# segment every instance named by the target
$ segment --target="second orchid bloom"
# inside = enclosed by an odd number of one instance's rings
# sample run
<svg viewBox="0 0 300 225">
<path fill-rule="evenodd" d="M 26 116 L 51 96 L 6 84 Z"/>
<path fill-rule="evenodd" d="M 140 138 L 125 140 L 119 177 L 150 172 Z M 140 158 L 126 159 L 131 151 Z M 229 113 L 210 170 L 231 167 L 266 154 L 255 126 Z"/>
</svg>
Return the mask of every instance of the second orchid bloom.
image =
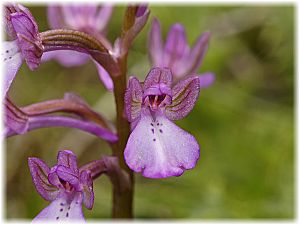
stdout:
<svg viewBox="0 0 300 225">
<path fill-rule="evenodd" d="M 197 76 L 191 76 L 179 82 L 172 88 L 172 83 L 173 77 L 170 69 L 166 68 L 152 68 L 142 85 L 136 77 L 131 77 L 128 83 L 128 87 L 125 94 L 125 108 L 128 120 L 131 124 L 132 132 L 128 140 L 124 153 L 125 159 L 128 166 L 136 172 L 141 172 L 143 176 L 151 178 L 164 178 L 172 176 L 180 176 L 185 170 L 194 168 L 199 157 L 200 153 L 200 148 L 195 138 L 190 134 L 177 126 L 172 121 L 184 118 L 193 108 L 198 98 L 200 89 L 200 82 Z"/>
</svg>

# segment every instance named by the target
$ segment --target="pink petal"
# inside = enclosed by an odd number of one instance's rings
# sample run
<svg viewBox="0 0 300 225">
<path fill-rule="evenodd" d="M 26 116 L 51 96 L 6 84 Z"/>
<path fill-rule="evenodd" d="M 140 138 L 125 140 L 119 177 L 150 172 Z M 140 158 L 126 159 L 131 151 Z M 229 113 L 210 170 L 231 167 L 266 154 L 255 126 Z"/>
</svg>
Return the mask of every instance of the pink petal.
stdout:
<svg viewBox="0 0 300 225">
<path fill-rule="evenodd" d="M 180 59 L 187 52 L 189 52 L 189 47 L 187 43 L 185 31 L 184 27 L 180 24 L 174 24 L 170 29 L 169 33 L 168 34 L 164 51 L 163 61 L 164 61 L 163 65 L 167 67 L 168 67 L 172 68 L 172 72 L 174 73 L 177 71 L 173 71 L 173 65 L 177 63 L 175 62 Z"/>
<path fill-rule="evenodd" d="M 161 29 L 159 21 L 155 18 L 152 23 L 152 26 L 149 34 L 148 41 L 148 46 L 150 58 L 153 66 L 161 66 L 162 59 L 163 55 L 162 56 L 163 48 L 163 43 L 162 38 Z"/>
<path fill-rule="evenodd" d="M 80 191 L 79 180 L 78 173 L 73 173 L 75 172 L 71 169 L 67 167 L 63 166 L 57 166 L 56 173 L 60 179 L 61 180 L 62 180 L 69 183 L 73 187 L 74 187 L 76 191 Z"/>
<path fill-rule="evenodd" d="M 143 93 L 141 84 L 140 84 L 139 80 L 135 77 L 130 77 L 128 82 L 128 86 L 125 93 L 125 111 L 129 122 L 132 122 L 137 119 L 140 115 L 142 100 Z"/>
<path fill-rule="evenodd" d="M 167 117 L 172 120 L 178 120 L 184 118 L 193 108 L 199 96 L 200 88 L 200 82 L 198 76 L 190 76 L 185 79 L 180 81 L 173 87 L 172 92 L 172 104 L 168 106 L 166 106 L 166 110 L 165 112 Z"/>
<path fill-rule="evenodd" d="M 49 5 L 47 9 L 48 19 L 48 23 L 50 27 L 50 28 L 55 29 L 63 28 L 67 28 L 67 27 L 65 23 L 63 14 L 60 6 L 56 5 Z"/>
<path fill-rule="evenodd" d="M 48 201 L 52 201 L 57 197 L 58 193 L 58 188 L 49 183 L 48 179 L 48 175 L 50 171 L 49 167 L 47 165 L 43 160 L 36 158 L 28 158 L 28 163 L 33 182 L 35 186 L 37 191 L 44 199 Z"/>
<path fill-rule="evenodd" d="M 195 138 L 191 135 L 177 126 L 165 117 L 160 115 L 154 121 L 150 114 L 145 114 L 143 113 L 140 121 L 129 137 L 124 153 L 126 163 L 130 168 L 136 172 L 141 172 L 143 176 L 151 178 L 164 178 L 172 176 L 179 176 L 187 169 L 195 167 L 197 161 L 200 153 L 198 144 Z"/>
<path fill-rule="evenodd" d="M 39 32 L 36 24 L 33 18 L 26 14 L 21 12 L 18 12 L 11 14 L 11 19 L 12 25 L 17 35 L 18 41 L 18 46 L 19 46 L 23 56 L 29 68 L 32 70 L 36 69 L 39 65 L 40 63 L 43 50 L 42 42 L 39 36 Z"/>
<path fill-rule="evenodd" d="M 88 170 L 83 170 L 80 174 L 80 182 L 82 186 L 83 200 L 84 205 L 89 209 L 92 209 L 94 202 L 94 201 L 93 182 L 91 176 L 91 172 Z"/>
<path fill-rule="evenodd" d="M 113 87 L 113 82 L 108 72 L 98 63 L 94 60 L 93 61 L 95 64 L 97 68 L 99 77 L 102 82 L 106 88 L 110 91 L 113 91 L 114 85 Z"/>
<path fill-rule="evenodd" d="M 199 68 L 201 64 L 205 54 L 208 48 L 208 44 L 210 36 L 210 34 L 209 32 L 205 32 L 200 36 L 194 45 L 188 58 L 185 62 L 187 67 L 190 68 L 188 72 L 187 70 L 187 73 L 196 73 Z"/>
<path fill-rule="evenodd" d="M 78 174 L 79 170 L 78 169 L 77 162 L 77 158 L 75 154 L 72 151 L 68 150 L 62 150 L 64 151 L 59 151 L 57 158 L 57 165 L 62 166 L 64 166 L 71 169 L 75 174 Z"/>
<path fill-rule="evenodd" d="M 85 222 L 85 221 L 82 210 L 82 198 L 81 193 L 72 193 L 70 194 L 62 193 L 59 198 L 58 198 L 52 202 L 49 206 L 42 210 L 33 220 L 33 222 L 42 222 L 53 221 L 51 222 L 57 221 L 55 222 L 64 221 L 72 221 Z"/>
<path fill-rule="evenodd" d="M 5 97 L 17 73 L 22 63 L 22 56 L 20 52 L 17 44 L 15 40 L 11 42 L 4 42 L 2 46 L 2 62 L 4 62 L 4 82 L 2 99 Z"/>
<path fill-rule="evenodd" d="M 215 74 L 213 73 L 207 72 L 203 74 L 201 74 L 199 75 L 200 85 L 201 88 L 206 88 L 213 84 L 215 80 Z"/>
<path fill-rule="evenodd" d="M 171 87 L 172 83 L 172 74 L 170 69 L 168 68 L 162 68 L 154 67 L 156 68 L 152 68 L 145 79 L 143 88 L 146 90 L 149 88 L 157 86 L 163 84 L 168 87 Z"/>
<path fill-rule="evenodd" d="M 105 4 L 107 5 L 103 5 L 99 10 L 98 8 L 98 13 L 95 15 L 94 22 L 96 30 L 97 30 L 102 33 L 106 28 L 111 17 L 113 10 L 113 6 L 108 4 Z"/>
</svg>

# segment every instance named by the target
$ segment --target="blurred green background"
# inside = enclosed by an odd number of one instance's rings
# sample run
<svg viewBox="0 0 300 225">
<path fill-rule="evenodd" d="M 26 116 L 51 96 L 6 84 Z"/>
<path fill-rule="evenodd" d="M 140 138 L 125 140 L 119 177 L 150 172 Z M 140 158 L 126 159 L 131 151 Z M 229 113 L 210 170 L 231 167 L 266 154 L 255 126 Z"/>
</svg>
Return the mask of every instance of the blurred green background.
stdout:
<svg viewBox="0 0 300 225">
<path fill-rule="evenodd" d="M 295 85 L 294 66 L 294 21 L 295 7 L 291 5 L 181 5 L 160 5 L 150 4 L 151 13 L 148 23 L 136 40 L 129 56 L 129 74 L 144 78 L 150 68 L 148 59 L 146 42 L 152 18 L 157 17 L 161 22 L 164 35 L 166 35 L 171 25 L 178 21 L 185 26 L 189 43 L 192 44 L 201 33 L 208 30 L 212 33 L 208 52 L 204 60 L 199 72 L 211 71 L 216 73 L 216 81 L 210 88 L 202 90 L 197 104 L 189 116 L 178 122 L 180 126 L 195 135 L 201 146 L 201 157 L 195 169 L 186 172 L 180 177 L 157 180 L 144 178 L 136 173 L 134 208 L 135 217 L 140 218 L 242 219 L 291 219 L 295 217 L 295 166 L 294 89 Z M 29 173 L 27 158 L 33 156 L 42 158 L 51 166 L 55 163 L 58 150 L 71 149 L 77 154 L 79 165 L 111 152 L 105 142 L 83 132 L 66 128 L 48 128 L 30 132 L 24 135 L 8 138 L 6 142 L 6 197 L 5 214 L 6 218 L 31 219 L 48 204 L 36 192 Z M 21 106 L 49 99 L 61 98 L 65 92 L 74 92 L 82 96 L 97 111 L 102 113 L 113 120 L 115 114 L 112 94 L 107 92 L 99 81 L 95 66 L 90 62 L 82 67 L 65 68 L 53 61 L 41 65 L 38 70 L 31 72 L 24 63 L 11 89 L 10 96 L 17 105 Z M 92 211 L 85 210 L 85 217 L 94 219 L 110 217 L 111 203 L 111 186 L 107 177 L 102 177 L 94 182 L 95 204 Z M 118 36 L 124 12 L 124 6 L 117 6 L 109 25 L 108 38 L 112 41 Z M 45 5 L 27 5 L 37 19 L 41 32 L 48 29 Z"/>
</svg>

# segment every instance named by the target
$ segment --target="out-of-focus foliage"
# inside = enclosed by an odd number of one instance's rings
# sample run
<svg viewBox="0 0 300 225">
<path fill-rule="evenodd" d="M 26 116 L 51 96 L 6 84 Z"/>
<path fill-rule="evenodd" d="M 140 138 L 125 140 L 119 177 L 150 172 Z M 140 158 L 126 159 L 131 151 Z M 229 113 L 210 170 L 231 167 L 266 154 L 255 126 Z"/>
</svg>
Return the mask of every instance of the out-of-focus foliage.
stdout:
<svg viewBox="0 0 300 225">
<path fill-rule="evenodd" d="M 200 33 L 210 30 L 212 35 L 208 52 L 200 71 L 212 71 L 216 73 L 216 82 L 212 87 L 201 91 L 198 103 L 190 115 L 178 124 L 196 136 L 201 146 L 201 156 L 196 168 L 186 172 L 182 177 L 159 180 L 147 179 L 136 174 L 134 209 L 137 218 L 227 218 L 238 219 L 261 218 L 291 218 L 295 217 L 294 200 L 295 196 L 294 183 L 294 82 L 294 6 L 232 6 L 182 5 L 178 6 L 150 4 L 151 16 L 148 24 L 135 42 L 129 57 L 129 74 L 143 78 L 150 68 L 148 60 L 146 42 L 151 20 L 154 16 L 160 19 L 164 34 L 168 31 L 170 25 L 176 22 L 182 23 L 186 28 L 188 39 L 191 45 Z M 106 143 L 92 136 L 79 131 L 66 128 L 48 128 L 27 133 L 26 135 L 12 137 L 7 140 L 6 153 L 6 218 L 14 218 L 31 219 L 48 203 L 41 198 L 35 190 L 30 177 L 27 161 L 28 156 L 40 157 L 52 166 L 55 162 L 58 149 L 72 149 L 78 156 L 78 162 L 83 164 L 110 152 Z M 98 111 L 113 119 L 115 114 L 112 93 L 107 93 L 98 78 L 96 71 L 92 63 L 77 68 L 64 68 L 52 60 L 41 65 L 37 71 L 31 72 L 24 64 L 10 91 L 11 98 L 20 106 L 49 99 L 60 98 L 64 92 L 74 92 L 80 95 Z M 94 181 L 95 203 L 93 211 L 85 210 L 86 217 L 95 219 L 110 217 L 111 201 L 111 186 L 106 176 Z M 110 22 L 108 36 L 110 40 L 114 40 L 119 31 L 125 7 L 117 7 Z M 38 21 L 41 31 L 47 30 L 46 7 L 31 5 L 30 8 Z"/>
</svg>

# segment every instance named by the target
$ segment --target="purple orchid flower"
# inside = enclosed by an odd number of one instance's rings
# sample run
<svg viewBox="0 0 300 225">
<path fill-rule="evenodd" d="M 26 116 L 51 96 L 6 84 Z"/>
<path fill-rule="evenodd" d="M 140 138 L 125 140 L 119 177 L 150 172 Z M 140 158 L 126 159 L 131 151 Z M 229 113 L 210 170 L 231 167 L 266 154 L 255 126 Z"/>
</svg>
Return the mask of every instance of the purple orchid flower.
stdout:
<svg viewBox="0 0 300 225">
<path fill-rule="evenodd" d="M 2 60 L 4 63 L 4 72 L 5 76 L 4 81 L 4 91 L 3 96 L 7 96 L 6 95 L 24 59 L 30 69 L 33 70 L 39 66 L 43 52 L 42 42 L 40 38 L 37 24 L 35 20 L 29 10 L 23 6 L 19 4 L 13 4 L 5 7 L 5 21 L 6 29 L 7 33 L 13 41 L 6 41 L 3 43 L 2 54 Z"/>
<path fill-rule="evenodd" d="M 124 152 L 125 160 L 128 166 L 136 172 L 141 172 L 143 176 L 151 178 L 164 178 L 172 176 L 181 176 L 184 170 L 194 168 L 199 157 L 200 153 L 200 148 L 195 138 L 191 135 L 174 124 L 171 120 L 178 120 L 184 118 L 193 108 L 199 95 L 200 87 L 200 82 L 197 76 L 190 76 L 179 82 L 172 88 L 172 74 L 170 68 L 152 68 L 142 85 L 136 77 L 131 77 L 128 83 L 128 87 L 125 94 L 126 113 L 128 120 L 131 124 L 132 130 Z"/>
<path fill-rule="evenodd" d="M 37 222 L 53 220 L 57 221 L 66 220 L 74 220 L 85 221 L 82 209 L 82 202 L 87 209 L 92 209 L 94 201 L 93 182 L 90 170 L 82 170 L 78 168 L 76 155 L 71 151 L 65 150 L 63 151 L 59 151 L 57 159 L 57 164 L 50 169 L 43 160 L 36 158 L 29 158 L 28 162 L 32 179 L 38 193 L 46 200 L 52 203 L 44 209 L 34 218 L 33 222 Z"/>
<path fill-rule="evenodd" d="M 201 64 L 208 47 L 208 43 L 210 35 L 211 34 L 208 32 L 203 33 L 198 39 L 191 50 L 186 39 L 186 35 L 184 27 L 180 24 L 175 24 L 171 27 L 166 40 L 165 47 L 163 43 L 160 24 L 158 20 L 154 18 L 148 40 L 148 42 L 150 59 L 153 66 L 158 67 L 167 67 L 171 69 L 174 76 L 175 80 L 178 80 L 184 77 L 184 76 L 197 73 L 197 71 Z M 206 73 L 199 75 L 201 89 L 209 86 L 213 83 L 215 79 L 215 75 L 210 72 L 206 72 Z"/>
<path fill-rule="evenodd" d="M 49 24 L 52 29 L 60 29 L 60 28 L 76 30 L 88 33 L 100 39 L 105 42 L 109 47 L 109 43 L 105 40 L 104 36 L 106 32 L 108 23 L 111 17 L 113 9 L 112 5 L 105 5 L 101 7 L 94 5 L 84 4 L 86 5 L 74 5 L 62 6 L 54 5 L 48 7 L 48 18 Z M 70 50 L 62 50 L 58 51 L 47 52 L 43 55 L 42 60 L 45 61 L 52 59 L 57 60 L 60 64 L 66 67 L 71 67 L 85 64 L 90 58 L 90 56 L 84 53 L 77 52 Z M 113 90 L 113 84 L 112 80 L 109 75 L 101 65 L 94 61 L 97 68 L 100 79 L 108 90 Z"/>
</svg>

